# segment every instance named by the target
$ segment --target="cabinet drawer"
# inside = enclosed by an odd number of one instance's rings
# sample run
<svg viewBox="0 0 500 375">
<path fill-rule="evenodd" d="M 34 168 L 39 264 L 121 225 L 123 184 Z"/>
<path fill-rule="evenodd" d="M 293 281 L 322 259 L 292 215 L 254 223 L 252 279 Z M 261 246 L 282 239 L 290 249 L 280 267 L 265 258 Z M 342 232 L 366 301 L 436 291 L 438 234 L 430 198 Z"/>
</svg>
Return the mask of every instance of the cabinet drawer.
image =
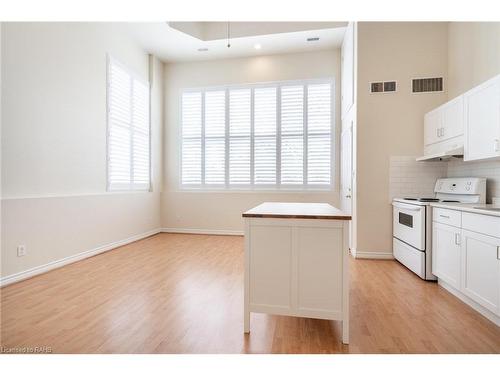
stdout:
<svg viewBox="0 0 500 375">
<path fill-rule="evenodd" d="M 500 217 L 491 216 L 487 215 L 463 212 L 462 217 L 462 228 L 468 230 L 484 234 L 495 237 L 500 238 Z"/>
<path fill-rule="evenodd" d="M 459 211 L 434 207 L 433 208 L 433 221 L 444 224 L 451 225 L 457 227 L 461 227 L 462 221 L 462 213 Z"/>
</svg>

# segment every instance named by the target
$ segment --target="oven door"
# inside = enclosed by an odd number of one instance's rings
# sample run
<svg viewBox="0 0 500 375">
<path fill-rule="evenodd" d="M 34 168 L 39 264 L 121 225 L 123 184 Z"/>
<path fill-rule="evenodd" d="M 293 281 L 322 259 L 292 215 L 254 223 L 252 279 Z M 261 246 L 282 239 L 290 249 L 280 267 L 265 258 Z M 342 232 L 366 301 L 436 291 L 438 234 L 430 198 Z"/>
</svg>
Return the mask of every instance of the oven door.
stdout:
<svg viewBox="0 0 500 375">
<path fill-rule="evenodd" d="M 425 206 L 420 206 L 396 202 L 393 202 L 393 236 L 398 239 L 422 251 L 425 251 Z"/>
</svg>

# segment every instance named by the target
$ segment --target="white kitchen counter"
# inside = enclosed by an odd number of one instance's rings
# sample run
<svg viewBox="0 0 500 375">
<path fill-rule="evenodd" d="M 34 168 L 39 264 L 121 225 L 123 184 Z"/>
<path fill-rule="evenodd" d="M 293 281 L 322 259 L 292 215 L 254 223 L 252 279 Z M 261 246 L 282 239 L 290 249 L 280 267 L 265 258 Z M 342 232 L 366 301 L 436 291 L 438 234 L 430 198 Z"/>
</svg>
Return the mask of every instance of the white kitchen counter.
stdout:
<svg viewBox="0 0 500 375">
<path fill-rule="evenodd" d="M 458 203 L 435 202 L 430 204 L 433 208 L 434 207 L 449 209 L 479 214 L 494 216 L 500 217 L 500 211 L 495 211 L 487 210 L 484 208 L 495 208 L 495 207 L 500 209 L 500 206 L 491 204 L 480 204 Z"/>
<path fill-rule="evenodd" d="M 244 305 L 244 332 L 250 332 L 250 313 L 252 312 L 342 321 L 342 342 L 347 344 L 349 340 L 349 317 L 348 236 L 351 217 L 331 205 L 324 203 L 302 203 L 266 202 L 242 214 L 245 221 L 245 282 Z"/>
</svg>

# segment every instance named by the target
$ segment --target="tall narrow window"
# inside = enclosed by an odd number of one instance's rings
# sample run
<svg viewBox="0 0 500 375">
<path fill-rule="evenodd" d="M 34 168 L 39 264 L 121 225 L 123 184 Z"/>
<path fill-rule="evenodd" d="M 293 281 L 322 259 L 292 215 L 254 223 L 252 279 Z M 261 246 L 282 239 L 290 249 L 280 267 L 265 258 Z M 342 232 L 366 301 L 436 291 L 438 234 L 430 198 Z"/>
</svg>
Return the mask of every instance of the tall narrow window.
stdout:
<svg viewBox="0 0 500 375">
<path fill-rule="evenodd" d="M 182 96 L 182 108 L 181 125 L 182 129 L 181 186 L 198 188 L 259 189 L 332 189 L 332 150 L 333 144 L 332 91 L 333 84 L 331 80 L 316 80 L 312 81 L 270 83 L 198 90 L 194 89 L 186 90 Z"/>
<path fill-rule="evenodd" d="M 122 65 L 110 57 L 108 63 L 108 78 L 107 87 L 108 137 L 107 141 L 108 145 L 107 151 L 108 155 L 108 175 L 107 185 L 109 191 L 122 190 L 150 190 L 150 131 L 149 110 L 150 92 L 148 83 L 137 77 Z"/>
</svg>

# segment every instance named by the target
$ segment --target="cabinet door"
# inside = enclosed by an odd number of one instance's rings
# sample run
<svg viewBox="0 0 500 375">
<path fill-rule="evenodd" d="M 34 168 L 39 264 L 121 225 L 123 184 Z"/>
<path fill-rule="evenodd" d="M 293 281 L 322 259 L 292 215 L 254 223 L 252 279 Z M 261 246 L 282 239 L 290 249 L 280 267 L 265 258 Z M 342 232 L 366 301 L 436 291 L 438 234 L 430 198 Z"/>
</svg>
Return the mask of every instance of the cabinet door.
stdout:
<svg viewBox="0 0 500 375">
<path fill-rule="evenodd" d="M 475 160 L 491 158 L 500 156 L 500 76 L 475 88 L 464 94 L 465 108 L 465 147 L 464 160 Z"/>
<path fill-rule="evenodd" d="M 464 107 L 463 96 L 460 96 L 452 100 L 442 107 L 442 122 L 441 139 L 444 140 L 456 137 L 461 135 L 464 133 L 464 129 L 463 125 L 464 121 Z"/>
<path fill-rule="evenodd" d="M 500 247 L 500 238 L 493 237 L 465 230 L 463 230 L 462 249 L 462 292 L 479 304 L 495 313 L 500 314 Z"/>
<path fill-rule="evenodd" d="M 460 235 L 461 229 L 452 226 L 433 222 L 432 269 L 432 273 L 439 278 L 448 283 L 457 289 L 460 289 L 460 266 L 461 256 Z"/>
<path fill-rule="evenodd" d="M 348 113 L 354 102 L 354 25 L 351 21 L 346 29 L 345 35 L 341 51 L 341 98 L 342 118 Z"/>
<path fill-rule="evenodd" d="M 315 227 L 297 227 L 297 273 L 296 277 L 297 283 L 296 305 L 299 315 L 306 316 L 316 316 L 321 317 L 322 314 L 342 314 L 342 272 L 343 250 L 343 228 Z"/>
<path fill-rule="evenodd" d="M 264 308 L 279 310 L 286 312 L 291 310 L 291 268 L 292 256 L 291 235 L 292 231 L 291 227 L 265 226 L 267 225 L 252 225 L 250 231 L 250 267 L 249 271 L 250 275 L 250 304 Z"/>
<path fill-rule="evenodd" d="M 424 117 L 424 145 L 426 146 L 437 142 L 441 140 L 439 132 L 441 127 L 441 111 L 439 108 L 428 113 Z"/>
</svg>

